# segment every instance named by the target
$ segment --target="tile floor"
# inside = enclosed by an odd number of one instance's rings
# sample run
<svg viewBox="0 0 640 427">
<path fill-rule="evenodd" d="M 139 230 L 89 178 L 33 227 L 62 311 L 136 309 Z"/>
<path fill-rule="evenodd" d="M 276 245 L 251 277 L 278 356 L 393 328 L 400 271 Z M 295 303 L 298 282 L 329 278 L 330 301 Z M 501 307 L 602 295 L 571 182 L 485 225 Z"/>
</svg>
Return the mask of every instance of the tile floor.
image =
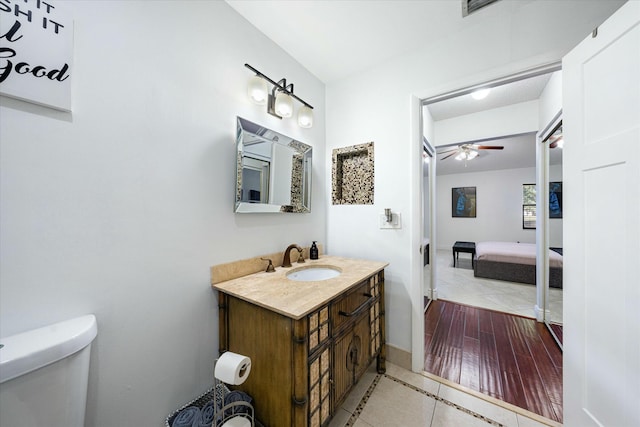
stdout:
<svg viewBox="0 0 640 427">
<path fill-rule="evenodd" d="M 474 278 L 470 254 L 460 253 L 456 268 L 453 267 L 453 259 L 451 250 L 436 250 L 436 256 L 438 280 L 437 284 L 438 298 L 469 305 L 535 318 L 534 307 L 536 303 L 536 288 L 532 285 L 480 278 Z M 551 321 L 562 323 L 562 289 L 550 288 L 549 293 Z M 424 268 L 425 275 L 429 273 L 428 265 Z M 425 286 L 429 285 L 425 277 Z"/>
<path fill-rule="evenodd" d="M 448 427 L 484 427 L 488 426 L 527 427 L 558 426 L 552 422 L 548 424 L 509 410 L 450 386 L 409 371 L 388 362 L 386 374 L 377 374 L 374 363 L 358 382 L 332 420 L 329 427 Z"/>
</svg>

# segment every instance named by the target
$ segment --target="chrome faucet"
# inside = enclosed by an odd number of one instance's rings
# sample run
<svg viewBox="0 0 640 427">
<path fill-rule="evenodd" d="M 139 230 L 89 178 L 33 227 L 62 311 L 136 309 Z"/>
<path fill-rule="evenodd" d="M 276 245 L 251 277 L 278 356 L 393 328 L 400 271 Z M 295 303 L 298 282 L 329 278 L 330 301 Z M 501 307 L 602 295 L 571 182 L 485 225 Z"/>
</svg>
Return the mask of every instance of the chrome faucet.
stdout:
<svg viewBox="0 0 640 427">
<path fill-rule="evenodd" d="M 282 267 L 291 267 L 292 265 L 290 259 L 290 251 L 295 248 L 301 254 L 303 249 L 296 244 L 290 244 L 286 249 L 283 255 L 283 258 Z"/>
</svg>

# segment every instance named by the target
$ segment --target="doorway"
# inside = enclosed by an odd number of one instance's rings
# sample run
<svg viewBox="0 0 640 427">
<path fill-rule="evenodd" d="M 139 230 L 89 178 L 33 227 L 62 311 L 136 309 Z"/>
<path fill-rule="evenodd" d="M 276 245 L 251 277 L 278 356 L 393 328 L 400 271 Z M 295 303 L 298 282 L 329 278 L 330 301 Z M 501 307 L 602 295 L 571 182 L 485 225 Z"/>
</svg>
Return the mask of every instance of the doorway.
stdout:
<svg viewBox="0 0 640 427">
<path fill-rule="evenodd" d="M 429 202 L 423 200 L 424 206 L 431 206 L 431 218 L 423 214 L 424 224 L 423 238 L 429 237 L 431 265 L 423 270 L 424 297 L 447 300 L 472 306 L 519 314 L 543 322 L 550 323 L 544 316 L 550 313 L 550 293 L 548 287 L 549 265 L 543 254 L 549 252 L 550 238 L 542 240 L 538 236 L 548 234 L 549 218 L 539 214 L 549 208 L 549 199 L 534 208 L 533 227 L 525 227 L 525 214 L 523 192 L 523 184 L 533 184 L 545 194 L 550 185 L 549 178 L 560 181 L 562 175 L 549 174 L 550 163 L 541 164 L 546 154 L 548 163 L 549 140 L 544 140 L 546 151 L 542 149 L 540 123 L 546 123 L 547 117 L 538 107 L 539 99 L 551 83 L 552 76 L 561 66 L 557 64 L 543 70 L 536 70 L 519 76 L 473 86 L 443 95 L 424 100 L 422 115 L 424 137 L 434 143 L 435 153 L 431 166 L 433 179 L 424 182 L 423 197 L 429 197 Z M 510 281 L 479 279 L 475 277 L 473 255 L 458 260 L 453 257 L 451 246 L 458 241 L 480 242 L 486 240 L 527 242 L 534 245 L 534 282 L 530 284 L 514 283 Z M 490 108 L 471 110 L 460 107 L 466 113 L 459 116 L 440 117 L 437 108 L 428 108 L 451 101 L 456 102 L 480 87 L 489 86 L 493 89 L 516 83 L 527 85 L 536 79 L 543 82 L 535 96 L 529 99 L 520 99 L 512 108 L 505 105 L 494 105 Z M 521 293 L 529 293 L 520 307 L 484 306 L 477 297 L 469 300 L 461 299 L 455 288 L 457 281 L 465 281 L 461 287 L 466 291 L 485 285 L 494 293 L 499 286 L 506 292 L 521 298 Z M 473 218 L 456 218 L 452 204 L 454 188 L 474 187 L 476 214 Z M 523 147 L 524 157 L 510 159 L 500 167 L 498 153 L 514 152 L 518 143 Z M 493 109 L 505 115 L 502 122 L 489 117 Z M 500 213 L 489 216 L 485 215 L 493 207 L 510 217 L 500 218 Z M 474 117 L 479 118 L 479 134 L 472 134 Z M 504 298 L 493 295 L 486 297 L 491 302 L 504 302 Z M 543 276 L 535 273 L 537 263 L 548 273 Z M 532 116 L 519 122 L 528 109 L 536 113 Z M 479 151 L 470 158 L 464 148 L 466 144 L 469 149 Z M 511 187 L 507 192 L 497 186 L 506 183 Z M 506 90 L 515 97 L 514 90 Z M 452 107 L 442 107 L 450 112 Z M 423 370 L 427 361 L 423 358 Z M 537 323 L 544 329 L 544 323 Z M 558 303 L 562 307 L 561 297 Z"/>
<path fill-rule="evenodd" d="M 432 294 L 456 302 L 536 318 L 543 322 L 550 298 L 539 298 L 534 285 L 535 273 L 532 273 L 531 284 L 518 283 L 475 277 L 473 255 L 452 254 L 452 246 L 457 242 L 509 241 L 532 245 L 532 262 L 535 266 L 535 242 L 548 246 L 548 240 L 540 240 L 537 235 L 550 223 L 536 224 L 535 203 L 526 207 L 534 209 L 533 224 L 527 224 L 523 189 L 525 185 L 538 187 L 537 168 L 541 168 L 537 149 L 540 118 L 538 112 L 539 98 L 554 89 L 552 78 L 559 80 L 558 65 L 542 72 L 537 69 L 529 75 L 523 75 L 494 83 L 490 82 L 479 86 L 491 88 L 491 93 L 482 101 L 473 100 L 470 95 L 477 87 L 470 88 L 424 100 L 423 112 L 424 130 L 436 145 L 434 187 L 431 196 L 437 206 L 434 212 L 434 231 L 425 227 L 424 238 L 437 233 L 437 242 L 431 242 L 432 264 L 438 267 L 438 274 L 422 274 L 431 278 L 430 287 L 425 283 L 425 296 Z M 477 210 L 472 217 L 461 217 L 452 211 L 452 190 L 471 189 Z M 561 291 L 553 293 L 555 307 L 562 306 Z M 553 234 L 556 241 L 561 240 L 561 225 Z M 559 176 L 554 170 L 553 179 L 561 185 L 561 168 Z M 546 308 L 537 316 L 536 307 Z M 546 177 L 549 167 L 544 166 Z"/>
</svg>

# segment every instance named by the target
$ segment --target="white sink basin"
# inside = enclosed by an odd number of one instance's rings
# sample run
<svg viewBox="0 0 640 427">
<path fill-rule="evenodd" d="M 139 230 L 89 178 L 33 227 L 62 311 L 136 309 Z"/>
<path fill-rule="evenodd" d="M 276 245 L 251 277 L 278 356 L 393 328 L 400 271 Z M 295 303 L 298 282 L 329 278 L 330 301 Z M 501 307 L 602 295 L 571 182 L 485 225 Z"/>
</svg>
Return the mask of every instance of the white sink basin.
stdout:
<svg viewBox="0 0 640 427">
<path fill-rule="evenodd" d="M 301 267 L 291 271 L 285 275 L 287 278 L 294 281 L 318 281 L 327 280 L 338 276 L 342 273 L 337 267 L 325 266 L 312 266 L 308 267 Z"/>
</svg>

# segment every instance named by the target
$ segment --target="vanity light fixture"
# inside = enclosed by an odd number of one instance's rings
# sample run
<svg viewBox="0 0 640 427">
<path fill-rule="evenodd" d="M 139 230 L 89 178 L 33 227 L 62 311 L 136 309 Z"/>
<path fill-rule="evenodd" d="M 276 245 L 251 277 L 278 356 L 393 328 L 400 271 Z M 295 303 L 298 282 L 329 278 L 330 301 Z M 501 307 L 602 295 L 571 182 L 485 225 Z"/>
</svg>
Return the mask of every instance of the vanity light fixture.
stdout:
<svg viewBox="0 0 640 427">
<path fill-rule="evenodd" d="M 291 117 L 294 111 L 293 98 L 303 104 L 298 111 L 298 123 L 301 128 L 311 128 L 313 125 L 313 107 L 309 104 L 294 94 L 294 87 L 293 83 L 287 84 L 286 78 L 283 78 L 277 82 L 268 77 L 250 65 L 246 64 L 244 65 L 256 74 L 250 80 L 248 86 L 248 94 L 252 102 L 261 105 L 267 104 L 267 112 L 272 115 L 281 119 L 284 117 Z M 267 82 L 272 85 L 271 93 L 268 93 Z"/>
</svg>

